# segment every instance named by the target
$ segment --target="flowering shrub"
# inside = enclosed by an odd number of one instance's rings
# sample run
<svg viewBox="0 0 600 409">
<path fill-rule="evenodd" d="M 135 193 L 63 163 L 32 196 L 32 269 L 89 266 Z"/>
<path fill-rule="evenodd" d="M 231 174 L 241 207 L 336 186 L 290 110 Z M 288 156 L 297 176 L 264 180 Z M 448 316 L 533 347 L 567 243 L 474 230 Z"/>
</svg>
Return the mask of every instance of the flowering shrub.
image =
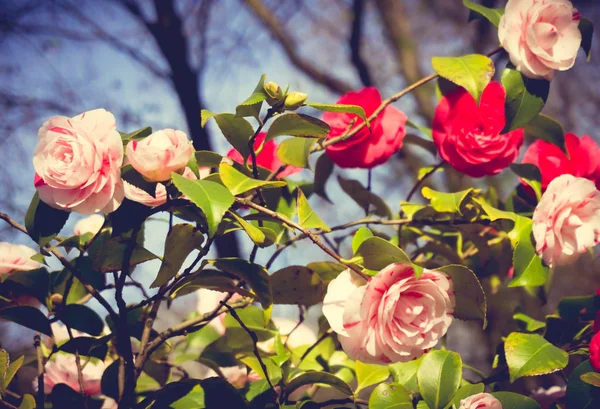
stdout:
<svg viewBox="0 0 600 409">
<path fill-rule="evenodd" d="M 580 45 L 589 53 L 591 27 L 566 0 L 509 0 L 505 9 L 492 9 L 464 0 L 473 17 L 486 19 L 499 28 L 500 48 L 485 55 L 432 58 L 433 74 L 384 100 L 374 87 L 342 95 L 336 104 L 311 102 L 306 93 L 285 90 L 262 77 L 251 96 L 229 113 L 201 112 L 202 126 L 213 120 L 232 147 L 227 155 L 195 150 L 182 130 L 144 128 L 130 133 L 120 132 L 112 114 L 99 108 L 71 118 L 55 116 L 42 125 L 33 157 L 36 191 L 22 225 L 2 212 L 1 218 L 34 241 L 29 247 L 0 241 L 0 406 L 27 408 L 315 408 L 349 404 L 376 409 L 397 408 L 440 409 L 600 408 L 600 293 L 561 299 L 556 312 L 543 318 L 526 303 L 517 311 L 502 298 L 511 291 L 544 302 L 556 267 L 570 265 L 600 241 L 600 201 L 597 146 L 589 137 L 577 138 L 542 111 L 554 71 L 571 68 Z M 389 165 L 396 153 L 412 142 L 442 158 L 438 165 L 421 169 L 405 201 L 396 209 L 369 187 L 341 176 L 337 179 L 344 193 L 364 209 L 367 217 L 331 227 L 313 208 L 314 195 L 328 199 L 326 185 L 333 171 Z M 500 198 L 492 188 L 470 188 L 459 192 L 437 191 L 423 185 L 438 171 L 455 172 L 478 178 L 511 171 L 521 179 L 509 196 Z M 448 342 L 461 321 L 472 321 L 471 328 L 493 326 L 493 355 L 486 367 L 474 368 Z M 418 126 L 392 104 L 421 85 L 437 79 L 438 104 L 432 124 Z M 217 239 L 236 233 L 253 245 L 248 258 L 218 257 L 209 253 Z M 271 268 L 279 255 L 299 240 L 311 241 L 316 254 L 304 252 L 302 264 Z M 168 224 L 162 255 L 146 249 L 147 220 L 160 218 Z M 197 302 L 184 301 L 193 312 L 175 323 L 170 315 L 173 301 L 193 293 Z M 143 270 L 153 279 L 149 289 L 134 281 L 133 269 L 152 259 L 161 267 Z M 280 304 L 299 308 L 299 320 L 276 318 Z M 71 235 L 62 228 L 73 213 L 85 214 Z M 144 299 L 133 302 L 124 290 L 127 285 L 140 288 Z M 489 57 L 506 52 L 512 62 L 502 68 Z M 532 141 L 521 164 L 516 162 L 526 136 Z M 306 316 L 319 315 L 318 325 L 309 325 Z M 348 237 L 348 247 L 339 246 Z"/>
</svg>

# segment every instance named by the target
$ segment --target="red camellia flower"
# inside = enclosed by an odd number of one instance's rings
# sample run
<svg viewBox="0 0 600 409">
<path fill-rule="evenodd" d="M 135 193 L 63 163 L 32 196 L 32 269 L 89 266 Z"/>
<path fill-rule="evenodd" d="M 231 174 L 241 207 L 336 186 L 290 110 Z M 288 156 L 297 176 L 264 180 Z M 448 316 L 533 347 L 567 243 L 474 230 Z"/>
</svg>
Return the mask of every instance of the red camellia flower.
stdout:
<svg viewBox="0 0 600 409">
<path fill-rule="evenodd" d="M 284 164 L 279 158 L 276 151 L 278 146 L 276 142 L 271 140 L 264 144 L 263 148 L 257 156 L 257 165 L 272 171 L 277 169 Z M 287 177 L 300 172 L 303 168 L 288 165 L 284 170 L 277 175 L 279 179 Z M 243 163 L 244 161 L 242 155 L 235 149 L 231 149 L 226 156 L 231 159 L 239 163 Z M 254 144 L 254 149 L 257 150 L 265 139 L 266 133 L 262 132 L 257 135 Z M 249 158 L 249 163 L 252 163 L 252 158 Z"/>
<path fill-rule="evenodd" d="M 590 342 L 589 350 L 590 358 L 590 362 L 595 371 L 600 372 L 600 331 L 593 336 Z"/>
<path fill-rule="evenodd" d="M 385 162 L 401 148 L 406 131 L 405 127 L 407 118 L 405 114 L 392 106 L 388 106 L 370 123 L 371 131 L 366 127 L 357 132 L 353 137 L 326 147 L 326 152 L 333 162 L 344 168 L 372 168 Z M 336 103 L 362 106 L 368 118 L 381 104 L 382 100 L 379 91 L 375 88 L 367 87 L 358 92 L 350 92 L 342 96 Z M 364 121 L 356 115 L 348 113 L 340 113 L 326 112 L 323 116 L 323 121 L 329 124 L 331 128 L 327 139 L 338 137 L 364 123 Z"/>
<path fill-rule="evenodd" d="M 542 179 L 541 184 L 544 191 L 552 180 L 561 175 L 567 174 L 588 179 L 594 182 L 597 188 L 600 188 L 600 148 L 589 135 L 578 138 L 574 133 L 567 133 L 565 136 L 566 147 L 569 157 L 565 153 L 561 148 L 553 144 L 539 139 L 529 146 L 523 158 L 523 163 L 528 163 L 536 165 L 541 171 Z"/>
<path fill-rule="evenodd" d="M 504 134 L 501 133 L 505 125 L 504 107 L 505 103 L 505 89 L 497 82 L 490 82 L 483 92 L 479 106 L 465 89 L 461 88 L 446 95 L 442 98 L 436 109 L 433 124 L 433 138 L 441 157 L 458 171 L 473 177 L 480 177 L 497 174 L 510 165 L 517 157 L 525 135 L 521 128 Z"/>
</svg>

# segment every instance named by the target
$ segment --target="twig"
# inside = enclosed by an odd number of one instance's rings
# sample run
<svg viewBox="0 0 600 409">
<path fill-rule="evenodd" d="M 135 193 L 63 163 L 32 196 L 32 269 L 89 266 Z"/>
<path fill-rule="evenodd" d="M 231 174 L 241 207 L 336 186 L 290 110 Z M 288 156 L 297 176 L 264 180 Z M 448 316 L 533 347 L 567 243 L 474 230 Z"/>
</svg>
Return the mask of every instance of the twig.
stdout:
<svg viewBox="0 0 600 409">
<path fill-rule="evenodd" d="M 253 352 L 259 363 L 266 379 L 270 387 L 273 391 L 274 396 L 277 402 L 279 394 L 272 382 L 270 378 L 268 373 L 267 368 L 260 354 L 257 344 L 259 341 L 257 336 L 255 332 L 248 328 L 246 325 L 233 308 L 226 303 L 221 302 L 220 301 L 221 305 L 227 308 L 232 317 L 235 319 L 251 338 L 253 343 Z"/>
<path fill-rule="evenodd" d="M 44 409 L 45 394 L 44 387 L 44 379 L 45 367 L 43 353 L 41 347 L 41 337 L 39 332 L 36 332 L 34 339 L 34 345 L 36 352 L 37 361 L 38 369 L 38 391 L 36 399 L 36 403 L 37 409 Z"/>
<path fill-rule="evenodd" d="M 329 329 L 323 333 L 317 340 L 317 341 L 306 350 L 301 357 L 299 361 L 302 362 L 310 353 L 313 350 L 323 341 L 328 337 L 333 334 L 333 329 Z"/>
<path fill-rule="evenodd" d="M 332 399 L 326 401 L 320 402 L 315 403 L 314 407 L 323 408 L 333 405 L 338 405 L 351 403 L 368 406 L 369 402 L 363 399 L 354 399 L 351 397 L 346 398 Z M 286 402 L 291 405 L 295 405 L 300 402 L 291 401 Z"/>
<path fill-rule="evenodd" d="M 18 409 L 17 407 L 9 403 L 4 400 L 0 400 L 0 407 L 2 407 L 10 409 Z"/>
<path fill-rule="evenodd" d="M 405 200 L 406 202 L 410 201 L 412 197 L 416 192 L 417 190 L 424 182 L 427 179 L 443 166 L 445 162 L 441 160 L 441 162 L 434 166 L 431 170 L 426 173 L 420 178 L 418 179 L 409 192 Z M 405 212 L 401 211 L 400 213 L 402 214 Z"/>
<path fill-rule="evenodd" d="M 283 345 L 285 346 L 283 347 L 287 347 L 287 344 L 291 336 L 303 323 L 305 319 L 304 309 L 302 305 L 298 305 L 299 313 L 299 318 L 298 322 L 294 327 L 287 335 L 286 340 Z"/>
</svg>

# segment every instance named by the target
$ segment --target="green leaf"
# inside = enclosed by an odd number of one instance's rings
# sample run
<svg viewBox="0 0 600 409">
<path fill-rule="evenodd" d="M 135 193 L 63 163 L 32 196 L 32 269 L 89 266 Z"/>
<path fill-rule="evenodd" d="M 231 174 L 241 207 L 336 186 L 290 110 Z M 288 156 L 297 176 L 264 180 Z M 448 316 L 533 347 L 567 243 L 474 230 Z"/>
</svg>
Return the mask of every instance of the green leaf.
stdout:
<svg viewBox="0 0 600 409">
<path fill-rule="evenodd" d="M 506 92 L 505 110 L 506 122 L 503 133 L 520 128 L 528 124 L 531 120 L 537 116 L 544 106 L 549 94 L 550 84 L 547 80 L 541 79 L 531 79 L 523 76 L 521 72 L 513 68 L 506 68 L 503 72 L 501 78 L 501 82 Z"/>
<path fill-rule="evenodd" d="M 433 57 L 432 60 L 433 69 L 442 77 L 467 90 L 478 103 L 484 90 L 494 75 L 495 69 L 493 61 L 489 57 L 478 54 L 472 54 L 460 57 Z"/>
<path fill-rule="evenodd" d="M 589 62 L 591 57 L 591 52 L 593 36 L 594 30 L 593 23 L 589 20 L 585 18 L 581 18 L 579 24 L 579 29 L 581 33 L 582 37 L 581 47 L 584 51 L 587 57 L 587 61 Z"/>
<path fill-rule="evenodd" d="M 533 164 L 526 163 L 518 164 L 514 163 L 510 165 L 510 169 L 534 190 L 534 191 L 539 202 L 541 199 L 542 192 L 541 187 L 541 182 L 542 176 L 540 170 L 537 166 Z"/>
<path fill-rule="evenodd" d="M 469 383 L 460 387 L 455 394 L 451 402 L 452 405 L 457 409 L 460 407 L 460 402 L 464 399 L 468 398 L 470 396 L 484 392 L 484 383 L 470 384 Z"/>
<path fill-rule="evenodd" d="M 4 392 L 9 383 L 5 382 L 6 374 L 8 370 L 9 366 L 10 358 L 8 353 L 5 349 L 0 349 L 0 393 Z"/>
<path fill-rule="evenodd" d="M 364 122 L 368 122 L 365 112 L 363 107 L 357 105 L 337 104 L 325 104 L 310 102 L 306 102 L 305 105 L 313 108 L 319 110 L 327 112 L 346 113 L 350 113 L 359 116 Z"/>
<path fill-rule="evenodd" d="M 48 295 L 49 285 L 49 276 L 48 271 L 44 268 L 39 268 L 39 269 L 20 271 L 15 271 L 10 274 L 5 274 L 0 277 L 0 283 L 2 282 L 11 281 L 19 284 L 27 289 L 27 293 L 36 297 L 41 302 L 45 303 L 45 300 Z"/>
<path fill-rule="evenodd" d="M 276 304 L 290 304 L 310 306 L 322 302 L 327 288 L 318 274 L 303 266 L 288 266 L 272 274 L 270 278 L 273 294 L 273 302 Z"/>
<path fill-rule="evenodd" d="M 186 395 L 170 404 L 169 407 L 173 409 L 188 409 L 190 408 L 201 409 L 206 407 L 204 403 L 205 395 L 204 391 L 201 385 L 195 385 Z"/>
<path fill-rule="evenodd" d="M 204 180 L 197 181 L 188 179 L 173 172 L 172 179 L 176 188 L 199 208 L 204 214 L 207 220 L 209 237 L 213 237 L 225 213 L 231 206 L 235 199 L 228 189 L 218 183 Z"/>
<path fill-rule="evenodd" d="M 67 326 L 79 331 L 84 332 L 93 336 L 97 336 L 101 335 L 104 328 L 104 324 L 102 320 L 95 311 L 84 305 L 76 304 L 69 304 L 59 311 L 57 318 L 63 322 Z"/>
<path fill-rule="evenodd" d="M 513 332 L 506 339 L 504 345 L 505 353 L 510 375 L 510 381 L 513 382 L 517 379 L 524 376 L 532 376 L 543 375 L 555 372 L 565 368 L 568 363 L 568 353 L 553 345 L 537 334 L 528 334 Z"/>
<path fill-rule="evenodd" d="M 410 258 L 399 248 L 383 238 L 377 237 L 371 237 L 362 242 L 356 251 L 356 255 L 362 257 L 364 266 L 368 269 L 378 271 L 386 267 L 391 264 L 401 262 L 410 263 Z"/>
<path fill-rule="evenodd" d="M 276 188 L 286 186 L 286 181 L 264 181 L 250 178 L 237 170 L 231 165 L 224 161 L 219 164 L 219 173 L 221 180 L 234 197 L 235 196 L 257 188 Z"/>
<path fill-rule="evenodd" d="M 377 386 L 370 395 L 369 402 L 369 409 L 413 409 L 411 394 L 401 385 L 394 383 L 384 383 Z"/>
<path fill-rule="evenodd" d="M 520 216 L 513 212 L 510 212 L 497 209 L 491 206 L 487 203 L 481 200 L 473 199 L 483 210 L 491 221 L 496 221 L 502 219 L 514 221 L 514 228 L 507 234 L 513 246 L 516 246 L 520 239 L 522 231 L 531 228 L 531 219 L 526 217 Z"/>
<path fill-rule="evenodd" d="M 16 373 L 22 366 L 24 360 L 24 356 L 21 356 L 7 366 L 5 374 L 0 374 L 0 376 L 4 375 L 3 383 L 4 387 L 0 387 L 1 392 L 4 388 L 9 386 Z M 2 358 L 0 358 L 0 366 L 3 370 L 4 366 L 2 363 Z M 6 351 L 0 350 L 4 353 Z M 2 386 L 2 384 L 0 381 L 0 386 Z M 7 362 L 8 364 L 8 359 Z"/>
<path fill-rule="evenodd" d="M 157 182 L 150 182 L 144 179 L 142 175 L 129 164 L 126 164 L 121 169 L 121 175 L 122 179 L 132 185 L 141 189 L 147 193 L 154 198 L 156 197 L 156 192 Z"/>
<path fill-rule="evenodd" d="M 262 357 L 262 360 L 266 367 L 269 378 L 273 384 L 277 384 L 281 380 L 282 376 L 282 372 L 280 367 L 270 358 Z M 265 374 L 258 360 L 255 356 L 247 356 L 239 360 L 249 367 L 262 379 L 265 379 Z"/>
<path fill-rule="evenodd" d="M 485 329 L 486 323 L 486 313 L 487 307 L 485 294 L 481 285 L 475 274 L 467 267 L 460 265 L 447 265 L 436 270 L 448 274 L 452 280 L 453 289 L 455 292 L 455 304 L 454 316 L 459 319 L 468 320 L 481 320 Z"/>
<path fill-rule="evenodd" d="M 278 332 L 276 327 L 269 321 L 265 326 L 264 315 L 264 311 L 255 306 L 250 306 L 236 311 L 238 315 L 248 328 L 256 333 L 259 341 L 263 341 L 274 338 Z M 226 335 L 220 339 L 226 341 L 229 347 L 235 348 L 235 345 L 231 345 L 231 341 L 238 342 L 242 345 L 251 347 L 244 352 L 252 352 L 252 341 L 236 319 L 232 317 L 230 313 L 227 313 L 223 322 L 226 328 Z M 226 339 L 230 336 L 229 332 L 233 332 L 233 337 Z"/>
<path fill-rule="evenodd" d="M 269 237 L 265 234 L 266 228 L 262 229 L 253 225 L 245 220 L 234 212 L 229 211 L 229 213 L 238 223 L 246 233 L 253 242 L 260 247 L 266 247 L 273 244 L 274 242 L 270 236 Z"/>
<path fill-rule="evenodd" d="M 178 273 L 186 259 L 193 250 L 200 249 L 205 237 L 197 228 L 190 224 L 177 224 L 171 228 L 165 240 L 164 256 L 156 278 L 149 288 L 154 288 L 159 287 L 166 283 L 174 277 Z"/>
<path fill-rule="evenodd" d="M 334 163 L 327 154 L 322 154 L 317 160 L 315 167 L 314 186 L 314 193 L 315 193 L 326 200 L 331 203 L 331 201 L 328 196 L 325 189 L 327 181 L 331 175 L 333 171 L 334 167 Z"/>
<path fill-rule="evenodd" d="M 129 245 L 128 242 L 116 237 L 111 238 L 109 231 L 103 231 L 94 241 L 88 250 L 91 260 L 93 270 L 104 273 L 121 270 L 125 253 Z M 132 266 L 158 258 L 155 255 L 136 243 L 130 261 L 130 265 Z"/>
<path fill-rule="evenodd" d="M 349 196 L 364 210 L 367 206 L 373 207 L 372 208 L 371 212 L 379 216 L 391 218 L 392 214 L 391 211 L 385 201 L 378 196 L 367 189 L 358 181 L 344 178 L 342 176 L 338 176 L 338 181 L 343 191 Z"/>
<path fill-rule="evenodd" d="M 590 372 L 595 372 L 589 360 L 586 360 L 574 369 L 570 375 L 567 382 L 566 397 L 566 407 L 580 409 L 594 409 L 600 407 L 600 389 L 585 382 L 581 378 L 582 375 Z"/>
<path fill-rule="evenodd" d="M 245 160 L 250 154 L 250 148 L 248 144 L 254 133 L 252 125 L 245 119 L 229 113 L 224 113 L 216 114 L 206 110 L 202 110 L 201 114 L 203 127 L 209 119 L 214 118 L 218 126 L 226 139 L 243 157 Z"/>
<path fill-rule="evenodd" d="M 459 388 L 462 377 L 462 362 L 459 354 L 450 351 L 434 350 L 425 355 L 417 373 L 419 390 L 424 400 L 431 409 L 442 409 L 450 402 L 455 393 Z"/>
<path fill-rule="evenodd" d="M 335 375 L 325 372 L 315 371 L 310 371 L 296 377 L 289 382 L 285 389 L 286 393 L 288 395 L 300 387 L 305 385 L 316 384 L 322 384 L 331 386 L 348 396 L 353 396 L 352 390 L 348 384 L 335 376 Z"/>
<path fill-rule="evenodd" d="M 298 188 L 297 198 L 298 216 L 298 224 L 303 227 L 308 229 L 313 228 L 320 229 L 326 232 L 332 231 L 325 223 L 314 211 L 310 205 L 306 197 L 300 188 Z"/>
<path fill-rule="evenodd" d="M 527 315 L 523 313 L 516 313 L 513 315 L 513 319 L 523 324 L 521 328 L 529 332 L 534 332 L 545 328 L 547 323 L 540 321 L 536 320 Z"/>
<path fill-rule="evenodd" d="M 145 127 L 130 133 L 120 133 L 122 138 L 123 142 L 128 142 L 131 140 L 141 140 L 152 134 L 152 128 L 150 127 Z"/>
<path fill-rule="evenodd" d="M 395 383 L 397 383 L 407 388 L 412 393 L 418 392 L 418 386 L 417 375 L 418 369 L 423 359 L 423 356 L 415 360 L 406 362 L 400 362 L 389 365 L 390 372 Z"/>
<path fill-rule="evenodd" d="M 371 237 L 373 237 L 373 234 L 369 228 L 365 226 L 359 228 L 354 235 L 352 241 L 352 248 L 353 254 L 355 254 L 362 243 L 366 240 Z"/>
<path fill-rule="evenodd" d="M 273 301 L 272 289 L 267 271 L 264 267 L 239 258 L 221 258 L 213 260 L 208 260 L 207 263 L 212 265 L 219 270 L 225 272 L 229 273 L 247 282 L 250 287 L 256 294 L 261 304 L 265 310 L 271 306 Z"/>
<path fill-rule="evenodd" d="M 567 152 L 564 134 L 565 134 L 564 130 L 561 124 L 554 119 L 544 114 L 539 114 L 528 122 L 524 127 L 526 136 L 535 139 L 541 139 L 558 146 L 565 152 Z"/>
<path fill-rule="evenodd" d="M 304 168 L 310 168 L 309 161 L 309 157 L 312 146 L 316 143 L 316 138 L 289 138 L 280 143 L 277 149 L 277 155 L 283 163 L 294 166 Z"/>
<path fill-rule="evenodd" d="M 78 353 L 85 356 L 95 357 L 99 359 L 104 360 L 108 351 L 108 347 L 107 343 L 110 339 L 110 335 L 102 338 L 86 337 L 76 337 L 62 344 L 59 348 L 60 351 L 73 354 Z"/>
<path fill-rule="evenodd" d="M 533 245 L 531 238 L 532 227 L 532 223 L 530 220 L 521 231 L 519 235 L 519 239 L 515 247 L 513 255 L 514 279 L 509 283 L 508 287 L 531 286 L 540 286 L 546 283 L 548 276 L 548 268 L 543 265 L 542 260 L 538 255 Z"/>
<path fill-rule="evenodd" d="M 589 373 L 585 373 L 580 376 L 580 379 L 587 384 L 600 388 L 600 374 L 595 372 L 587 372 Z"/>
<path fill-rule="evenodd" d="M 52 337 L 52 332 L 50 326 L 50 322 L 46 316 L 37 308 L 30 306 L 11 306 L 0 309 L 0 318 L 5 319 L 39 332 Z"/>
<path fill-rule="evenodd" d="M 295 113 L 288 113 L 279 116 L 274 120 L 269 129 L 266 136 L 265 141 L 266 142 L 278 136 L 286 135 L 302 137 L 325 138 L 330 130 L 329 125 L 318 119 L 307 115 Z"/>
<path fill-rule="evenodd" d="M 356 361 L 355 366 L 356 375 L 357 381 L 357 386 L 355 390 L 356 397 L 360 390 L 365 388 L 385 381 L 390 376 L 390 372 L 387 366 L 371 364 L 362 363 L 361 361 Z"/>
<path fill-rule="evenodd" d="M 499 400 L 502 406 L 502 409 L 541 409 L 539 405 L 536 401 L 529 397 L 515 393 L 511 392 L 495 392 L 491 394 Z M 582 409 L 582 407 L 577 407 Z"/>
<path fill-rule="evenodd" d="M 196 151 L 194 156 L 199 167 L 218 168 L 220 164 L 223 159 L 223 156 L 211 151 Z"/>
<path fill-rule="evenodd" d="M 431 204 L 436 211 L 441 212 L 457 213 L 462 214 L 463 204 L 467 198 L 471 196 L 475 189 L 472 188 L 454 193 L 447 193 L 435 191 L 427 187 L 423 187 L 422 194 L 425 198 L 430 200 Z"/>
<path fill-rule="evenodd" d="M 335 278 L 343 271 L 348 268 L 344 265 L 339 263 L 323 261 L 324 262 L 312 262 L 307 265 L 307 269 L 308 268 L 315 272 L 325 282 L 329 282 Z"/>
<path fill-rule="evenodd" d="M 55 209 L 40 200 L 38 193 L 36 192 L 33 197 L 25 216 L 25 226 L 30 237 L 42 247 L 49 243 L 60 231 L 69 217 L 70 213 L 61 210 Z"/>
<path fill-rule="evenodd" d="M 36 408 L 36 404 L 35 399 L 32 395 L 28 394 L 25 394 L 18 409 L 34 409 Z"/>
<path fill-rule="evenodd" d="M 407 120 L 406 125 L 417 130 L 418 130 L 430 140 L 432 140 L 433 139 L 432 134 L 432 129 L 428 127 L 419 125 L 410 120 Z"/>
<path fill-rule="evenodd" d="M 504 9 L 498 8 L 489 8 L 468 0 L 463 0 L 464 6 L 468 8 L 471 12 L 469 16 L 469 21 L 470 21 L 476 18 L 484 18 L 491 22 L 495 27 L 498 27 L 501 18 L 504 13 Z"/>
<path fill-rule="evenodd" d="M 267 75 L 263 74 L 260 79 L 257 85 L 250 96 L 243 102 L 236 107 L 236 116 L 241 117 L 253 117 L 258 120 L 263 101 L 268 97 L 264 90 L 264 84 Z"/>
</svg>

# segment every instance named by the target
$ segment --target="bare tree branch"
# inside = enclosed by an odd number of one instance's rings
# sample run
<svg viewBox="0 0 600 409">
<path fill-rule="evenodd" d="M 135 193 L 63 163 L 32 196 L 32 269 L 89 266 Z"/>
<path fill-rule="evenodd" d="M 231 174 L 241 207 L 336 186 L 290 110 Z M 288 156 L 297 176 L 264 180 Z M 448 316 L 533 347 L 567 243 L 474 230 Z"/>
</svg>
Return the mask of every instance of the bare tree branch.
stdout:
<svg viewBox="0 0 600 409">
<path fill-rule="evenodd" d="M 273 12 L 266 7 L 261 0 L 244 0 L 244 2 L 273 37 L 282 47 L 285 53 L 294 66 L 313 80 L 329 89 L 333 92 L 340 94 L 346 93 L 355 87 L 331 75 L 324 71 L 322 71 L 302 56 L 298 54 L 296 45 L 291 37 L 275 16 Z"/>
<path fill-rule="evenodd" d="M 349 44 L 350 44 L 351 56 L 351 60 L 364 86 L 370 86 L 374 84 L 367 64 L 360 54 L 361 46 L 362 31 L 364 15 L 364 0 L 353 0 L 352 12 L 353 10 L 352 29 Z"/>
</svg>

